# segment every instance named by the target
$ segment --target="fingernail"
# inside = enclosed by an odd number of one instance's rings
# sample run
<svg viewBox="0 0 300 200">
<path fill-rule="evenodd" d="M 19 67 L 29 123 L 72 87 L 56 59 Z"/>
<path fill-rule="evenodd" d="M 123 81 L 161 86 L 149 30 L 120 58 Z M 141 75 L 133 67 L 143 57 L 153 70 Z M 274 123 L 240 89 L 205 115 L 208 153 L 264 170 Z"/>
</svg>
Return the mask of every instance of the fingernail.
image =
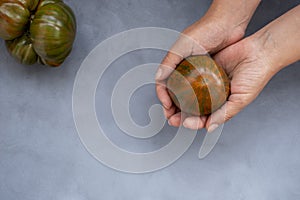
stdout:
<svg viewBox="0 0 300 200">
<path fill-rule="evenodd" d="M 200 120 L 192 119 L 186 119 L 185 121 L 184 119 L 183 125 L 184 127 L 189 128 L 196 129 L 194 128 L 198 129 L 199 126 L 200 128 L 201 123 L 200 125 L 201 121 Z"/>
<path fill-rule="evenodd" d="M 189 127 L 191 123 L 189 119 L 185 119 L 187 120 L 184 120 L 183 125 L 185 128 L 189 128 Z"/>
<path fill-rule="evenodd" d="M 168 124 L 171 126 L 172 126 L 171 122 L 169 121 L 171 120 L 168 120 Z"/>
<path fill-rule="evenodd" d="M 217 124 L 211 124 L 208 128 L 208 132 L 210 133 L 214 131 L 214 130 L 218 128 L 219 125 Z"/>
<path fill-rule="evenodd" d="M 164 99 L 163 98 L 162 103 L 163 107 L 168 110 L 169 109 L 171 108 L 172 104 L 171 104 L 167 101 Z"/>
<path fill-rule="evenodd" d="M 158 81 L 162 75 L 162 69 L 159 68 L 156 73 L 156 77 L 155 77 Z"/>
</svg>

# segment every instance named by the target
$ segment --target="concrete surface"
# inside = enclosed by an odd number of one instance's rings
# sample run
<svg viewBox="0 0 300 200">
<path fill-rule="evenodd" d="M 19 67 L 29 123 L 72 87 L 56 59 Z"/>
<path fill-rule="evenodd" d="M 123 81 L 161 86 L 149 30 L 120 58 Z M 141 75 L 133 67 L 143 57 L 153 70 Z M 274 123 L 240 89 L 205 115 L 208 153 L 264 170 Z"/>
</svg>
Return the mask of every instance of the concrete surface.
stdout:
<svg viewBox="0 0 300 200">
<path fill-rule="evenodd" d="M 300 200 L 300 114 L 300 62 L 296 63 L 277 74 L 271 81 L 255 102 L 248 107 L 226 125 L 223 134 L 213 152 L 205 160 L 198 160 L 197 154 L 205 132 L 200 131 L 191 148 L 176 162 L 168 168 L 149 174 L 135 175 L 117 172 L 99 163 L 84 148 L 77 135 L 72 115 L 72 87 L 76 73 L 82 61 L 97 44 L 116 33 L 136 27 L 153 26 L 169 28 L 180 31 L 204 14 L 211 1 L 190 0 L 186 1 L 176 0 L 104 0 L 74 1 L 65 1 L 74 9 L 78 22 L 78 32 L 73 52 L 61 68 L 55 69 L 45 68 L 37 65 L 30 67 L 20 65 L 13 60 L 5 50 L 3 41 L 0 42 L 0 193 L 0 200 L 100 200 L 127 200 L 131 199 L 148 200 L 152 199 L 225 200 L 239 199 L 244 200 Z M 156 149 L 170 141 L 176 129 L 166 126 L 162 133 L 147 141 L 130 138 L 119 131 L 111 120 L 111 114 L 106 111 L 112 87 L 118 77 L 136 65 L 151 62 L 159 62 L 165 53 L 153 50 L 140 50 L 125 56 L 111 66 L 97 93 L 97 110 L 99 121 L 103 120 L 106 130 L 111 130 L 110 138 L 118 145 L 128 150 L 147 151 Z M 247 34 L 252 33 L 290 8 L 300 3 L 300 0 L 267 0 L 261 4 L 249 26 Z M 147 124 L 147 109 L 157 101 L 153 86 L 146 86 L 138 91 L 133 98 L 132 114 L 137 123 Z"/>
</svg>

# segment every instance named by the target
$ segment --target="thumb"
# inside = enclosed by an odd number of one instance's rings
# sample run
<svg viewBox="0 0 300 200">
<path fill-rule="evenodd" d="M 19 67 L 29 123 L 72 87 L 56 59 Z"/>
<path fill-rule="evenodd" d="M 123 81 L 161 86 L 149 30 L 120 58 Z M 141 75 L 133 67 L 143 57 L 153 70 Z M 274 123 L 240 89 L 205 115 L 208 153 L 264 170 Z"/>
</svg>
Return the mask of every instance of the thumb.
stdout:
<svg viewBox="0 0 300 200">
<path fill-rule="evenodd" d="M 234 96 L 230 96 L 229 100 L 220 108 L 210 115 L 207 121 L 206 125 L 206 129 L 210 132 L 214 131 L 217 127 L 229 120 L 240 112 L 246 105 L 246 103 L 239 98 L 236 100 L 232 97 Z"/>
</svg>

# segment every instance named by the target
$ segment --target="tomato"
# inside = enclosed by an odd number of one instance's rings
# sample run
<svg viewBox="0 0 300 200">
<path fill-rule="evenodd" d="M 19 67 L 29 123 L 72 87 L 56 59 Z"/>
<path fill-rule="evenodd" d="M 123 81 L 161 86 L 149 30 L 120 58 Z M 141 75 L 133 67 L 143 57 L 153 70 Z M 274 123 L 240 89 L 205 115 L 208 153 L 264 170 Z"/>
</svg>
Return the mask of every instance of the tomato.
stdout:
<svg viewBox="0 0 300 200">
<path fill-rule="evenodd" d="M 190 114 L 199 116 L 200 115 L 207 115 L 213 112 L 217 109 L 221 107 L 227 99 L 229 95 L 230 91 L 230 87 L 229 80 L 226 74 L 223 69 L 219 66 L 207 55 L 199 55 L 195 56 L 191 56 L 183 60 L 170 75 L 167 81 L 167 87 L 171 98 L 176 106 L 182 110 L 180 111 Z"/>
<path fill-rule="evenodd" d="M 70 7 L 65 4 L 62 0 L 0 0 L 0 37 L 6 40 L 6 46 L 11 55 L 24 64 L 32 64 L 39 61 L 50 66 L 58 66 L 62 64 L 71 51 L 76 33 L 76 19 L 74 14 Z"/>
</svg>

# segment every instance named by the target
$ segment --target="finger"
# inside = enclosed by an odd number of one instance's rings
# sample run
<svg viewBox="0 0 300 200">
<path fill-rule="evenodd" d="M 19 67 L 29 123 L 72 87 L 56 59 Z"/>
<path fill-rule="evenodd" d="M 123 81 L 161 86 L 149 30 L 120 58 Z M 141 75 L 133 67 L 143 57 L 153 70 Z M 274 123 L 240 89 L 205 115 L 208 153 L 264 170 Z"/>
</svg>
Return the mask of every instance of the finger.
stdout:
<svg viewBox="0 0 300 200">
<path fill-rule="evenodd" d="M 156 76 L 156 80 L 165 80 L 172 72 L 181 61 L 185 58 L 191 55 L 198 54 L 203 54 L 207 53 L 202 46 L 201 46 L 191 37 L 183 33 L 182 33 L 179 38 L 174 44 L 169 51 L 163 60 L 157 71 Z"/>
<path fill-rule="evenodd" d="M 181 126 L 184 119 L 185 119 L 186 115 L 184 113 L 180 112 L 179 112 L 175 114 L 170 117 L 168 121 L 169 125 L 177 127 Z"/>
<path fill-rule="evenodd" d="M 200 116 L 201 120 L 205 123 L 206 123 L 208 117 L 206 116 Z"/>
<path fill-rule="evenodd" d="M 156 91 L 158 99 L 160 100 L 164 108 L 169 109 L 170 109 L 172 105 L 172 101 L 170 97 L 166 87 L 165 84 L 157 82 L 156 87 Z"/>
<path fill-rule="evenodd" d="M 206 118 L 202 118 L 197 116 L 192 116 L 188 117 L 184 120 L 183 125 L 184 127 L 194 130 L 196 130 L 204 128 L 205 124 Z"/>
<path fill-rule="evenodd" d="M 168 119 L 176 113 L 176 108 L 177 107 L 173 106 L 169 109 L 163 108 L 164 116 L 165 114 L 166 119 Z"/>
<path fill-rule="evenodd" d="M 208 118 L 208 116 L 200 116 L 200 118 L 202 121 L 204 125 L 203 124 L 203 128 L 204 128 L 207 122 Z"/>
<path fill-rule="evenodd" d="M 241 111 L 245 106 L 246 105 L 245 102 L 239 101 L 232 101 L 232 95 L 230 100 L 230 97 L 229 100 L 219 109 L 210 115 L 207 121 L 206 126 L 208 132 L 212 132 L 220 125 L 224 123 L 229 120 Z"/>
<path fill-rule="evenodd" d="M 159 81 L 167 79 L 172 72 L 181 61 L 182 61 L 183 57 L 175 53 L 171 52 L 171 49 L 167 54 L 158 68 L 158 69 L 156 73 L 156 80 Z"/>
</svg>

